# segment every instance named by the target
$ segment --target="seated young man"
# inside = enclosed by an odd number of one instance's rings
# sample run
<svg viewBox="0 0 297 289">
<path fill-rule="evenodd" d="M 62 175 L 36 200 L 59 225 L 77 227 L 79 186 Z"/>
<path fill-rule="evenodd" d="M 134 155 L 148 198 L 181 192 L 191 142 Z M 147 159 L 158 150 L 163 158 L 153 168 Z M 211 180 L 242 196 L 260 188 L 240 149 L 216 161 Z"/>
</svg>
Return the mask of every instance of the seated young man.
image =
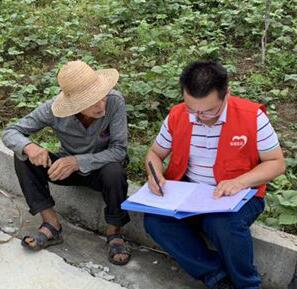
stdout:
<svg viewBox="0 0 297 289">
<path fill-rule="evenodd" d="M 38 250 L 63 242 L 61 225 L 54 209 L 55 203 L 50 193 L 48 181 L 61 185 L 69 185 L 86 186 L 103 193 L 103 197 L 106 204 L 105 213 L 105 219 L 107 223 L 107 236 L 109 251 L 109 260 L 115 264 L 124 265 L 129 261 L 130 256 L 125 246 L 121 233 L 121 227 L 130 221 L 127 212 L 121 210 L 120 205 L 126 198 L 128 187 L 126 173 L 123 164 L 127 156 L 127 124 L 124 98 L 119 92 L 112 90 L 118 81 L 119 75 L 116 69 L 106 69 L 95 71 L 82 61 L 72 61 L 62 67 L 57 78 L 62 91 L 57 97 L 44 103 L 17 123 L 5 129 L 3 136 L 3 141 L 7 147 L 14 151 L 16 174 L 32 215 L 41 214 L 43 222 L 37 232 L 31 236 L 25 236 L 21 244 L 30 250 Z M 28 136 L 44 128 L 51 127 L 59 138 L 61 145 L 61 151 L 57 154 L 53 154 L 31 141 Z"/>
<path fill-rule="evenodd" d="M 265 183 L 285 172 L 285 163 L 276 133 L 271 125 L 262 105 L 251 101 L 230 95 L 228 87 L 228 78 L 227 73 L 223 66 L 215 62 L 208 61 L 204 62 L 194 62 L 185 68 L 180 78 L 180 83 L 183 96 L 183 102 L 173 107 L 166 118 L 154 143 L 149 150 L 146 159 L 149 186 L 154 193 L 160 194 L 158 187 L 148 168 L 147 163 L 151 161 L 156 170 L 161 186 L 167 180 L 185 180 L 191 182 L 203 182 L 216 186 L 214 197 L 231 196 L 248 187 L 256 187 L 258 191 L 255 196 L 236 213 L 221 213 L 205 214 L 181 220 L 163 216 L 146 214 L 144 220 L 146 230 L 158 244 L 172 256 L 182 268 L 194 277 L 200 280 L 209 288 L 259 289 L 261 282 L 260 277 L 253 263 L 253 248 L 252 239 L 249 227 L 264 210 Z M 217 251 L 210 250 L 198 233 L 202 232 L 212 242 Z M 170 161 L 164 174 L 163 162 L 170 154 Z"/>
</svg>

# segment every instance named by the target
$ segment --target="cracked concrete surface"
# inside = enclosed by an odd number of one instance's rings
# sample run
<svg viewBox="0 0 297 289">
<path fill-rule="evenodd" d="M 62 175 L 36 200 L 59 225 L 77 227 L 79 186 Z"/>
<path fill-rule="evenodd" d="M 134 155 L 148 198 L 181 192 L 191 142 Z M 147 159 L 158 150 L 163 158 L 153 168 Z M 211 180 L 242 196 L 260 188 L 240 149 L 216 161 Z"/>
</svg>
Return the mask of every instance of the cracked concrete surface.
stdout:
<svg viewBox="0 0 297 289">
<path fill-rule="evenodd" d="M 20 245 L 20 240 L 14 239 L 9 242 L 0 246 L 0 256 L 1 288 L 27 289 L 67 289 L 71 288 L 80 289 L 119 289 L 124 287 L 112 282 L 107 281 L 101 278 L 95 278 L 84 270 L 67 264 L 62 258 L 57 255 L 46 250 L 44 250 L 36 254 L 23 249 Z M 0 238 L 4 239 L 8 237 L 8 234 L 1 233 Z"/>
<path fill-rule="evenodd" d="M 93 232 L 82 229 L 69 223 L 61 217 L 65 242 L 58 246 L 54 246 L 39 252 L 29 252 L 21 247 L 19 238 L 35 230 L 41 222 L 40 217 L 32 217 L 28 212 L 23 197 L 15 197 L 15 201 L 20 208 L 23 216 L 24 224 L 16 238 L 6 244 L 0 244 L 0 271 L 1 276 L 0 289 L 57 289 L 116 289 L 120 288 L 125 289 L 170 289 L 174 288 L 187 289 L 202 289 L 206 288 L 200 282 L 191 278 L 177 266 L 175 262 L 164 254 L 160 254 L 133 243 L 129 243 L 132 253 L 131 261 L 125 266 L 116 266 L 109 263 L 106 256 L 105 238 Z M 8 199 L 0 196 L 0 230 L 8 230 L 10 234 L 17 230 L 19 220 L 16 209 Z M 7 238 L 8 235 L 1 233 L 1 238 Z"/>
</svg>

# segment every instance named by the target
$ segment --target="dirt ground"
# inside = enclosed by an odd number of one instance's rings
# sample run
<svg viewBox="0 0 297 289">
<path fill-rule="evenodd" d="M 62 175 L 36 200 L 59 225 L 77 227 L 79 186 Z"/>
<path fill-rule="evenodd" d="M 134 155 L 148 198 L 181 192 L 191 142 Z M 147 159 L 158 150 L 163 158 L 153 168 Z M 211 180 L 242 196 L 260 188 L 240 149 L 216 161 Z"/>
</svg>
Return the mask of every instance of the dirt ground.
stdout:
<svg viewBox="0 0 297 289">
<path fill-rule="evenodd" d="M 8 99 L 0 99 L 0 129 L 1 131 L 12 118 L 19 118 L 27 114 L 30 110 L 31 109 L 25 108 L 18 108 L 14 102 Z"/>
<path fill-rule="evenodd" d="M 274 126 L 276 130 L 280 136 L 280 140 L 284 153 L 286 157 L 292 154 L 292 146 L 296 147 L 297 143 L 297 102 L 292 102 L 290 103 L 281 103 L 277 105 L 277 113 L 278 117 L 276 122 L 274 122 Z"/>
<path fill-rule="evenodd" d="M 294 125 L 296 130 L 297 128 L 297 102 L 293 102 L 289 103 L 290 102 L 286 103 L 281 103 L 277 105 L 277 111 L 279 126 L 284 131 L 289 128 L 290 131 Z M 295 129 L 294 137 L 297 137 L 297 134 Z M 292 126 L 291 128 L 290 130 L 290 126 Z"/>
</svg>

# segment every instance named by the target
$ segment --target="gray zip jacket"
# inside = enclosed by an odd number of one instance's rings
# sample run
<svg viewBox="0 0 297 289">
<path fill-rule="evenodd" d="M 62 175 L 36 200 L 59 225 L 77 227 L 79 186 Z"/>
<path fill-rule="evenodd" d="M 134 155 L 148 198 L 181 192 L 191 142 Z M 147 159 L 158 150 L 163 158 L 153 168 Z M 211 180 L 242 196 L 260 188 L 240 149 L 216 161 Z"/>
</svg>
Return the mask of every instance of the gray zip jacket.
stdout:
<svg viewBox="0 0 297 289">
<path fill-rule="evenodd" d="M 60 155 L 65 156 L 70 155 L 74 155 L 78 162 L 81 173 L 86 174 L 93 170 L 98 169 L 111 162 L 122 162 L 127 157 L 127 119 L 125 107 L 125 102 L 123 96 L 117 90 L 111 90 L 108 96 L 105 116 L 96 120 L 86 129 L 75 115 L 62 118 L 55 117 L 52 112 L 51 107 L 54 99 L 45 102 L 29 114 L 21 119 L 19 122 L 8 127 L 4 130 L 2 138 L 5 145 L 14 152 L 19 159 L 26 161 L 27 157 L 23 152 L 25 146 L 32 142 L 29 138 L 30 135 L 46 127 L 51 127 L 58 137 L 61 146 Z"/>
</svg>

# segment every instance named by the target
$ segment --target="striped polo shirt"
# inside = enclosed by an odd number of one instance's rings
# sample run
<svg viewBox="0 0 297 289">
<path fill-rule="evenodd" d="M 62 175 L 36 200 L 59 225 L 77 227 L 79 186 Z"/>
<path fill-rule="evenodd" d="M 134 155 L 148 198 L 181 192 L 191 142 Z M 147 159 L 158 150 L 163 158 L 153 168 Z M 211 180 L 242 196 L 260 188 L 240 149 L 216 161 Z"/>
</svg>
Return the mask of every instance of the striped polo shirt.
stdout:
<svg viewBox="0 0 297 289">
<path fill-rule="evenodd" d="M 208 126 L 199 121 L 194 114 L 189 114 L 189 120 L 193 125 L 189 161 L 186 175 L 192 182 L 203 182 L 212 185 L 216 185 L 216 181 L 214 177 L 213 167 L 216 159 L 219 139 L 221 133 L 222 125 L 226 122 L 227 110 L 227 104 L 217 121 L 213 126 Z M 279 146 L 278 138 L 267 116 L 260 108 L 257 115 L 257 147 L 259 153 L 267 152 L 272 150 Z M 172 137 L 168 128 L 168 115 L 163 123 L 155 142 L 163 149 L 171 150 Z"/>
</svg>

